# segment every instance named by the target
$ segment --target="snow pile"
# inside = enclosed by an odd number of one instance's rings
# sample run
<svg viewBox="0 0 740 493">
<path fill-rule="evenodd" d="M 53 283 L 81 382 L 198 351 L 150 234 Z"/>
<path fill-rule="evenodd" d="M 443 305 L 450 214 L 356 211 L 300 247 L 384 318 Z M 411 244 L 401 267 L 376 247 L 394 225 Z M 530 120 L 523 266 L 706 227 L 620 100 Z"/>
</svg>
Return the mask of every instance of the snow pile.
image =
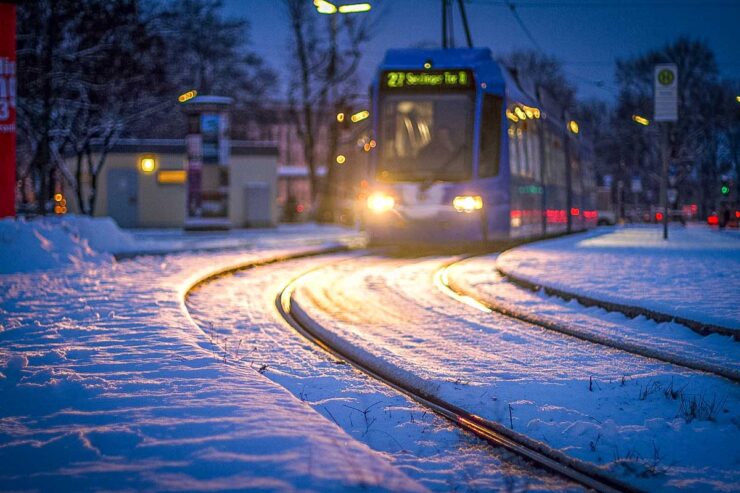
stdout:
<svg viewBox="0 0 740 493">
<path fill-rule="evenodd" d="M 740 330 L 740 306 L 737 302 L 737 294 L 740 290 L 740 240 L 736 235 L 726 234 L 703 227 L 671 228 L 668 242 L 662 239 L 662 229 L 655 227 L 633 227 L 598 231 L 524 246 L 506 252 L 498 257 L 497 266 L 503 271 L 537 284 L 614 303 L 639 307 L 712 325 Z"/>
<path fill-rule="evenodd" d="M 103 252 L 111 252 L 123 248 L 132 248 L 134 241 L 129 234 L 121 231 L 111 218 L 95 218 L 69 215 L 62 217 L 48 217 L 32 220 L 6 218 L 0 220 L 0 275 L 16 272 L 28 272 L 60 267 L 70 264 L 77 265 L 88 262 L 109 261 L 111 257 Z"/>
</svg>

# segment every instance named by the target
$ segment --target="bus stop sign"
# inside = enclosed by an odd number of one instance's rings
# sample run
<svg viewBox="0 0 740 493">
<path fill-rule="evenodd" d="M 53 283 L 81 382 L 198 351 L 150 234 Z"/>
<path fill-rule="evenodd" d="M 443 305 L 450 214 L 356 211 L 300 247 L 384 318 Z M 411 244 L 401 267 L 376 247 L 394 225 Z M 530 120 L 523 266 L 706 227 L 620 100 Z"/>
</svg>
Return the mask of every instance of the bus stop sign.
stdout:
<svg viewBox="0 0 740 493">
<path fill-rule="evenodd" d="M 670 122 L 677 121 L 678 117 L 678 77 L 677 66 L 674 64 L 659 64 L 655 66 L 654 77 L 654 120 L 657 122 Z"/>
</svg>

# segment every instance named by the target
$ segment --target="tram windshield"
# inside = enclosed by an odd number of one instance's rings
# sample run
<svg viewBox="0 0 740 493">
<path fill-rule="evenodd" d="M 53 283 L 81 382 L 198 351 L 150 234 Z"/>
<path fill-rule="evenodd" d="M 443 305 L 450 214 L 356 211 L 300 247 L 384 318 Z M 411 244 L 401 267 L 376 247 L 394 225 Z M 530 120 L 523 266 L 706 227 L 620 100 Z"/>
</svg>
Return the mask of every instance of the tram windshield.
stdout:
<svg viewBox="0 0 740 493">
<path fill-rule="evenodd" d="M 473 97 L 466 94 L 422 94 L 406 95 L 395 94 L 384 97 L 381 102 L 380 141 L 381 152 L 377 175 L 382 181 L 461 181 L 470 179 L 472 170 L 472 157 Z"/>
</svg>

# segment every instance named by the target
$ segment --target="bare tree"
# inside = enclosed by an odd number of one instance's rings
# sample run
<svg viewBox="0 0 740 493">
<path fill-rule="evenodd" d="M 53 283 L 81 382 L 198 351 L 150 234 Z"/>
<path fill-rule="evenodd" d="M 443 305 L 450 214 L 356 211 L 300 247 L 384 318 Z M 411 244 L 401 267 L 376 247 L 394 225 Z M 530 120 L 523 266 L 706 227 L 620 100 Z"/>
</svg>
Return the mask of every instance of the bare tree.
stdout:
<svg viewBox="0 0 740 493">
<path fill-rule="evenodd" d="M 643 177 L 650 186 L 648 192 L 653 196 L 658 185 L 658 171 L 657 136 L 652 125 L 645 127 L 636 126 L 630 117 L 635 114 L 651 115 L 653 111 L 653 72 L 656 64 L 670 62 L 677 64 L 679 76 L 679 120 L 670 126 L 670 156 L 675 168 L 673 172 L 686 179 L 683 184 L 679 184 L 679 196 L 698 202 L 702 214 L 706 214 L 712 209 L 717 198 L 717 185 L 721 167 L 722 157 L 729 150 L 722 140 L 723 133 L 729 128 L 731 117 L 724 122 L 720 114 L 732 105 L 724 95 L 718 74 L 718 66 L 713 52 L 705 42 L 681 37 L 674 42 L 631 59 L 617 61 L 616 76 L 620 91 L 615 117 L 614 126 L 620 134 L 620 152 L 624 155 L 636 155 L 628 166 L 630 175 Z"/>
<path fill-rule="evenodd" d="M 304 159 L 308 166 L 312 203 L 319 203 L 318 219 L 330 220 L 334 209 L 332 187 L 335 175 L 333 163 L 339 139 L 339 130 L 335 116 L 341 108 L 358 92 L 355 74 L 362 55 L 362 47 L 371 37 L 374 25 L 370 15 L 342 15 L 318 16 L 311 4 L 302 0 L 283 0 L 290 25 L 295 75 L 290 85 L 289 100 L 292 115 L 297 126 L 297 133 L 302 142 Z M 327 165 L 327 175 L 321 187 L 318 176 L 318 167 L 321 157 L 317 156 L 316 143 L 322 123 L 328 123 L 329 135 L 328 155 L 324 157 Z"/>
<path fill-rule="evenodd" d="M 97 177 L 105 161 L 106 152 L 129 122 L 154 110 L 150 103 L 155 81 L 161 76 L 160 40 L 148 30 L 141 18 L 136 0 L 43 1 L 23 3 L 19 9 L 19 99 L 20 154 L 27 153 L 19 161 L 25 168 L 18 174 L 23 178 L 32 173 L 38 212 L 45 214 L 53 189 L 53 177 L 59 174 L 75 189 L 81 211 L 90 214 L 94 212 Z M 94 139 L 100 139 L 104 150 L 93 166 L 91 145 Z M 76 154 L 78 166 L 74 172 L 67 168 L 64 157 L 70 153 Z M 83 162 L 86 157 L 89 187 L 83 192 Z"/>
</svg>

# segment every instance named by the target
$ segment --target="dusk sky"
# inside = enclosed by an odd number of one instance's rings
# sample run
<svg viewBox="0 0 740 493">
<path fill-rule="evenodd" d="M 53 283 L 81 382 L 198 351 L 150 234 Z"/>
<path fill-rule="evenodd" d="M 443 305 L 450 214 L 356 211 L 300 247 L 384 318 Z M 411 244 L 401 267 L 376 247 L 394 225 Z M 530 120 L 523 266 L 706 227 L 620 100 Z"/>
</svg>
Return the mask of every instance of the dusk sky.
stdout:
<svg viewBox="0 0 740 493">
<path fill-rule="evenodd" d="M 723 77 L 740 78 L 740 31 L 737 24 L 740 19 L 740 0 L 623 0 L 529 0 L 514 3 L 524 24 L 543 51 L 562 60 L 569 79 L 577 85 L 580 98 L 593 97 L 608 100 L 614 99 L 617 90 L 613 79 L 615 59 L 638 55 L 652 48 L 659 47 L 683 34 L 706 40 L 715 52 Z M 360 75 L 365 86 L 387 49 L 412 46 L 423 42 L 440 43 L 440 0 L 374 0 L 372 12 L 363 15 L 382 16 L 377 33 L 367 47 Z M 281 0 L 223 0 L 226 15 L 246 18 L 251 24 L 251 46 L 279 73 L 283 84 L 289 77 L 285 69 L 290 41 L 287 18 Z M 469 0 L 466 4 L 474 45 L 491 48 L 494 54 L 505 53 L 518 48 L 537 48 L 527 36 L 504 1 L 490 0 Z M 464 46 L 464 35 L 460 24 L 456 23 L 455 40 L 458 46 Z M 595 84 L 599 81 L 604 82 L 601 88 Z M 455 17 L 459 21 L 459 14 L 455 8 Z"/>
</svg>

